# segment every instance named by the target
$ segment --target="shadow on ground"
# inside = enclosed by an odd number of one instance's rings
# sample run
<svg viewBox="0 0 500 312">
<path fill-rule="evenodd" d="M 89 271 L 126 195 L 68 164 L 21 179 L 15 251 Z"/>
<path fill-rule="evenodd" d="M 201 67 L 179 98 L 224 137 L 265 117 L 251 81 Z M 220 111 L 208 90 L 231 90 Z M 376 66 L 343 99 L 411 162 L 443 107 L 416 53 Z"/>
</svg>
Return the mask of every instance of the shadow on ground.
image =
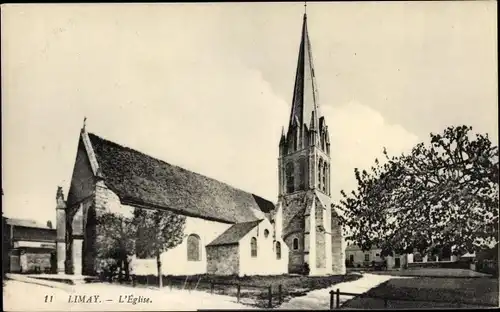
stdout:
<svg viewBox="0 0 500 312">
<path fill-rule="evenodd" d="M 498 280 L 494 278 L 483 277 L 469 278 L 454 278 L 417 277 L 409 279 L 392 279 L 365 293 L 364 296 L 371 296 L 387 298 L 387 309 L 426 308 L 477 308 L 498 307 L 499 287 Z M 383 299 L 375 299 L 371 298 L 355 297 L 345 303 L 342 307 L 344 309 L 385 309 L 385 303 Z"/>
</svg>

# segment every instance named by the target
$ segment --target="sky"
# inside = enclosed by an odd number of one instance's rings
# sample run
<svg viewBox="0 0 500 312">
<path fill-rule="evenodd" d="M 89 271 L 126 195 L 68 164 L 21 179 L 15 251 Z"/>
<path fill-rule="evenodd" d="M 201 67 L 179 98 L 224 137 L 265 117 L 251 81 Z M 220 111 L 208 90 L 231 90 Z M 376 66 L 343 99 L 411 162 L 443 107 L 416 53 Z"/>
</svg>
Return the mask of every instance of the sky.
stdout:
<svg viewBox="0 0 500 312">
<path fill-rule="evenodd" d="M 3 210 L 6 216 L 55 222 L 56 186 L 62 186 L 67 196 L 84 116 L 87 131 L 179 166 L 217 179 L 276 202 L 278 189 L 277 169 L 278 147 L 282 127 L 288 125 L 304 7 L 297 3 L 230 3 L 166 4 L 2 5 L 1 27 L 2 81 L 2 166 Z M 391 155 L 409 151 L 416 143 L 427 140 L 430 132 L 440 132 L 450 125 L 471 125 L 474 131 L 488 134 L 498 146 L 497 59 L 497 10 L 495 1 L 459 2 L 357 2 L 307 3 L 308 24 L 319 94 L 319 104 L 328 124 L 331 138 L 332 198 L 338 201 L 341 188 L 349 192 L 355 187 L 354 168 L 369 168 L 385 147 Z"/>
</svg>

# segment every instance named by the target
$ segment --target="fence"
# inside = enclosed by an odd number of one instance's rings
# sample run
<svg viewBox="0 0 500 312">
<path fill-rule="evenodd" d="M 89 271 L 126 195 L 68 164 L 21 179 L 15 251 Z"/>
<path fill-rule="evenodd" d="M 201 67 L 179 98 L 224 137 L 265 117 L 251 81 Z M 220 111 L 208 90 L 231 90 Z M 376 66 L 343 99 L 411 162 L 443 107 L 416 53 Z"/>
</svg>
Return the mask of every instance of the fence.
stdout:
<svg viewBox="0 0 500 312">
<path fill-rule="evenodd" d="M 459 305 L 471 305 L 489 307 L 497 307 L 497 305 L 481 303 L 464 302 L 460 302 L 456 301 L 452 302 L 441 301 L 429 299 L 413 299 L 391 298 L 385 297 L 366 294 L 367 293 L 361 294 L 349 293 L 345 292 L 341 292 L 338 288 L 336 291 L 331 290 L 329 293 L 330 295 L 330 310 L 340 309 L 340 295 L 350 296 L 360 298 L 368 298 L 375 299 L 384 300 L 384 308 L 387 309 L 390 301 L 398 301 L 417 302 L 421 302 L 438 303 L 442 304 L 447 303 Z"/>
<path fill-rule="evenodd" d="M 273 307 L 273 290 L 272 285 L 266 286 L 260 286 L 248 284 L 238 283 L 214 282 L 209 282 L 210 286 L 210 293 L 213 294 L 215 289 L 219 286 L 229 287 L 235 289 L 236 289 L 236 294 L 237 302 L 239 303 L 242 297 L 242 291 L 241 293 L 242 288 L 251 289 L 260 289 L 262 290 L 260 298 L 266 300 L 268 309 Z M 278 293 L 276 297 L 278 305 L 282 303 L 283 296 L 282 287 L 281 283 L 278 287 Z"/>
<path fill-rule="evenodd" d="M 219 281 L 201 277 L 193 276 L 162 276 L 163 287 L 187 290 L 187 291 L 196 290 L 236 297 L 238 304 L 244 299 L 249 299 L 259 307 L 270 308 L 283 303 L 283 289 L 282 285 L 257 285 L 243 283 L 224 281 Z M 158 277 L 153 275 L 141 276 L 136 276 L 136 280 L 137 284 L 147 286 L 158 286 Z"/>
</svg>

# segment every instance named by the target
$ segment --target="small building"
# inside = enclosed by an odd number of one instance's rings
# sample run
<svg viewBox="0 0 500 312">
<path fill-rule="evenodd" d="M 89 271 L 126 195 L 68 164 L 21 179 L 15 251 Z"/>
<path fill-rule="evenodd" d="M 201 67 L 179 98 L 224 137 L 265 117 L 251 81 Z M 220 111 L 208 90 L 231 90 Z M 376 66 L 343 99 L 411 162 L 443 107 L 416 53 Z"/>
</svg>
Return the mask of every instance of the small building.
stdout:
<svg viewBox="0 0 500 312">
<path fill-rule="evenodd" d="M 7 261 L 10 262 L 6 266 L 7 270 L 12 273 L 54 273 L 56 269 L 56 229 L 52 228 L 50 221 L 46 224 L 42 224 L 32 220 L 19 219 L 13 218 L 6 218 L 5 227 L 3 230 L 3 234 L 6 239 L 6 243 L 8 250 L 3 251 L 8 253 Z"/>
<path fill-rule="evenodd" d="M 363 251 L 360 247 L 352 243 L 348 243 L 345 253 L 346 255 L 346 264 L 350 267 L 369 267 L 374 262 L 378 263 L 385 261 L 387 269 L 396 269 L 402 266 L 414 267 L 427 266 L 429 267 L 434 265 L 439 266 L 457 262 L 459 257 L 451 253 L 451 250 L 447 252 L 446 251 L 439 253 L 442 255 L 434 255 L 426 254 L 422 255 L 420 252 L 416 251 L 409 253 L 405 259 L 404 255 L 396 254 L 383 257 L 381 256 L 382 250 L 381 248 L 373 248 L 367 251 Z M 461 256 L 466 258 L 471 256 L 468 254 L 463 256 Z"/>
<path fill-rule="evenodd" d="M 282 256 L 282 249 L 281 242 L 277 240 L 273 232 L 273 227 L 267 218 L 260 220 L 236 224 L 232 226 L 213 241 L 207 245 L 207 273 L 221 275 L 237 275 L 241 276 L 245 275 L 264 274 L 283 274 L 282 268 L 287 266 L 286 255 Z M 274 252 L 266 252 L 271 249 Z"/>
<path fill-rule="evenodd" d="M 367 251 L 363 251 L 360 247 L 354 244 L 348 244 L 345 251 L 347 265 L 351 267 L 366 267 L 370 266 L 373 261 L 378 262 L 384 261 L 381 256 L 381 248 L 375 248 Z"/>
</svg>

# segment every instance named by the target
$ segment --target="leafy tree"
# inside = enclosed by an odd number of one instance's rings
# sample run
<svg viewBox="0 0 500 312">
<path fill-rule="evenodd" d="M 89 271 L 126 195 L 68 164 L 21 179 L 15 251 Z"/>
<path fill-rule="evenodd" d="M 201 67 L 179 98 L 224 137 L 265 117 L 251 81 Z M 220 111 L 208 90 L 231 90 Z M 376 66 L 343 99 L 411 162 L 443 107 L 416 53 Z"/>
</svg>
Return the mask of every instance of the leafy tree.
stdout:
<svg viewBox="0 0 500 312">
<path fill-rule="evenodd" d="M 160 255 L 164 252 L 179 245 L 183 241 L 186 218 L 182 215 L 177 214 L 173 212 L 164 210 L 158 210 L 136 209 L 134 215 L 134 223 L 137 227 L 137 253 L 140 258 L 156 258 L 159 281 L 159 287 L 162 288 L 162 265 Z"/>
<path fill-rule="evenodd" d="M 96 239 L 96 243 L 97 259 L 115 259 L 120 264 L 125 264 L 127 263 L 126 259 L 128 254 L 135 253 L 135 245 L 137 233 L 137 228 L 133 222 L 133 218 L 109 212 L 104 212 L 96 217 L 96 221 L 97 233 L 99 233 Z"/>
<path fill-rule="evenodd" d="M 498 181 L 499 177 L 498 146 L 493 146 L 487 134 L 471 134 L 472 127 L 460 126 L 446 128 L 442 134 L 430 134 L 430 144 L 421 143 L 415 146 L 409 154 L 390 158 L 384 147 L 385 163 L 380 163 L 377 158 L 370 171 L 355 169 L 355 176 L 358 184 L 357 189 L 348 194 L 343 191 L 340 203 L 333 205 L 343 212 L 341 219 L 343 225 L 349 229 L 350 239 L 366 250 L 376 246 L 382 249 L 382 255 L 412 253 L 416 248 L 421 254 L 454 248 L 454 253 L 461 253 L 478 251 L 497 241 L 498 233 Z"/>
</svg>

